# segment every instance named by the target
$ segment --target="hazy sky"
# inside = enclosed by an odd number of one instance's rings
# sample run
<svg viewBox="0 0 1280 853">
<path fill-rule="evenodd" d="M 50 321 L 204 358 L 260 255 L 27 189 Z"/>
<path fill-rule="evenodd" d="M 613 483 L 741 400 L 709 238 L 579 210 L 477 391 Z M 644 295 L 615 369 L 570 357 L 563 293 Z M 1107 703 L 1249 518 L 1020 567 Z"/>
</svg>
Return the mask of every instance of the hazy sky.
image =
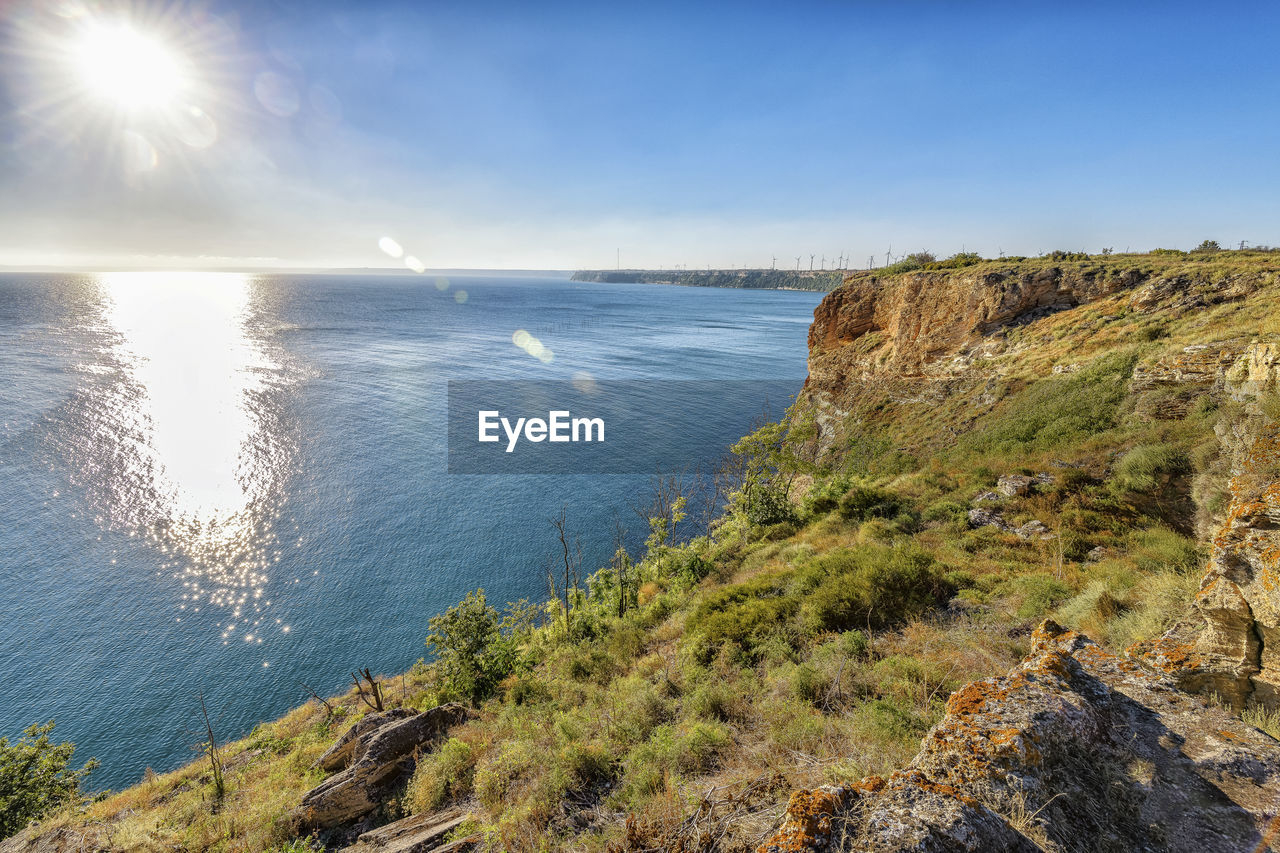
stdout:
<svg viewBox="0 0 1280 853">
<path fill-rule="evenodd" d="M 1054 249 L 1190 247 L 1204 238 L 1280 244 L 1279 4 L 1021 2 L 665 3 L 333 3 L 287 0 L 104 3 L 0 0 L 0 265 L 393 265 L 377 241 L 389 235 L 429 267 L 612 268 L 619 248 L 624 266 L 765 266 L 848 252 L 858 266 L 889 249 L 1028 254 Z M 125 17 L 143 45 L 160 50 L 168 64 L 146 65 L 147 50 L 127 50 L 129 69 L 93 33 L 116 32 Z"/>
</svg>

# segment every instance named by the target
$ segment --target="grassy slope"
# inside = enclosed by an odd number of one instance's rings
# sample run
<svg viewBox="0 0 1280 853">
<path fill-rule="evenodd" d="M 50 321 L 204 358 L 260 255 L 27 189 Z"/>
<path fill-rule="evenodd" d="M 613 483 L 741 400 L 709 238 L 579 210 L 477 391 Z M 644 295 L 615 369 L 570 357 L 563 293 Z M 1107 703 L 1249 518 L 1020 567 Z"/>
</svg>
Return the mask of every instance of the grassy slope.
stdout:
<svg viewBox="0 0 1280 853">
<path fill-rule="evenodd" d="M 792 789 L 890 771 L 911 758 L 951 691 L 971 680 L 1005 671 L 1024 653 L 1028 626 L 1048 613 L 1116 648 L 1157 635 L 1189 602 L 1204 558 L 1192 536 L 1192 486 L 1203 504 L 1212 503 L 1222 476 L 1213 426 L 1236 411 L 1207 395 L 1177 421 L 1141 419 L 1127 382 L 1132 369 L 1189 344 L 1277 333 L 1278 286 L 1270 282 L 1245 301 L 1176 315 L 1129 316 L 1125 294 L 1044 318 L 1010 332 L 1016 346 L 995 365 L 982 401 L 965 396 L 921 407 L 885 400 L 856 414 L 864 428 L 845 451 L 843 469 L 819 478 L 795 521 L 760 527 L 729 518 L 714 538 L 655 550 L 642 566 L 638 608 L 618 619 L 605 593 L 582 606 L 573 640 L 557 621 L 523 636 L 527 670 L 512 675 L 440 751 L 425 757 L 404 794 L 385 806 L 385 819 L 463 802 L 495 844 L 510 849 L 641 849 L 640 843 L 672 845 L 730 821 L 736 826 L 716 849 L 749 849 L 766 836 Z M 196 762 L 44 825 L 109 827 L 111 844 L 123 849 L 259 850 L 308 848 L 288 839 L 283 816 L 320 777 L 308 765 L 362 711 L 349 695 L 334 716 L 312 702 L 226 749 L 228 796 L 215 810 L 207 763 Z M 1057 482 L 1002 505 L 1009 521 L 1042 520 L 1057 537 L 1029 542 L 988 527 L 970 531 L 965 516 L 971 499 L 1003 473 L 1053 473 Z M 388 685 L 393 703 L 425 708 L 444 697 L 431 667 L 421 667 Z M 1053 375 L 1053 365 L 1083 364 L 1075 373 Z M 1151 263 L 1150 259 L 1109 258 L 1098 263 Z M 1214 257 L 1177 263 L 1227 266 Z M 1085 559 L 1097 545 L 1106 549 L 1101 559 Z"/>
</svg>

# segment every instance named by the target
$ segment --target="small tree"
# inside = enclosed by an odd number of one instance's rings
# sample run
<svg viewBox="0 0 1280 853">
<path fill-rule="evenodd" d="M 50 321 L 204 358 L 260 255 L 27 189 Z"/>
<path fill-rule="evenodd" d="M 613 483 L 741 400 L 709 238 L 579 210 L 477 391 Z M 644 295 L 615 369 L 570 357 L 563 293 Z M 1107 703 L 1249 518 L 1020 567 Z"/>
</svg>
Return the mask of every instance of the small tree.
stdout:
<svg viewBox="0 0 1280 853">
<path fill-rule="evenodd" d="M 79 770 L 72 770 L 68 767 L 76 746 L 69 742 L 53 744 L 48 737 L 56 724 L 51 720 L 45 724 L 28 726 L 17 741 L 11 744 L 8 738 L 0 737 L 0 839 L 9 837 L 19 831 L 30 822 L 40 818 L 63 805 L 75 802 L 79 797 L 80 785 L 87 775 L 99 765 L 96 759 L 91 759 Z"/>
<path fill-rule="evenodd" d="M 802 409 L 798 403 L 792 405 L 780 421 L 764 424 L 731 446 L 730 450 L 736 458 L 734 487 L 728 496 L 735 506 L 751 524 L 770 524 L 791 519 L 794 513 L 790 500 L 791 489 L 796 476 L 802 473 L 813 473 L 817 467 L 813 460 L 816 450 L 816 426 L 812 410 Z"/>
<path fill-rule="evenodd" d="M 1198 253 L 1211 253 L 1221 251 L 1221 246 L 1216 240 L 1205 240 L 1194 249 L 1191 251 Z"/>
<path fill-rule="evenodd" d="M 499 682 L 520 665 L 519 635 L 526 627 L 523 614 L 509 612 L 505 619 L 486 602 L 483 589 L 477 589 L 444 613 L 431 619 L 426 644 L 435 652 L 441 685 L 444 691 L 478 703 L 492 694 Z"/>
</svg>

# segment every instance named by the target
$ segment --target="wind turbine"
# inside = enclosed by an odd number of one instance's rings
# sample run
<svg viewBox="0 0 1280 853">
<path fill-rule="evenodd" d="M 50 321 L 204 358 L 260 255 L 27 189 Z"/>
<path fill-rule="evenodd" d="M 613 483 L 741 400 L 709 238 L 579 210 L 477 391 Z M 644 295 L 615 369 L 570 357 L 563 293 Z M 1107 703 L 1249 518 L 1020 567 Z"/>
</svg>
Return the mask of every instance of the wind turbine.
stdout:
<svg viewBox="0 0 1280 853">
<path fill-rule="evenodd" d="M 796 256 L 796 270 L 799 271 L 800 269 L 801 256 Z"/>
<path fill-rule="evenodd" d="M 814 270 L 813 269 L 813 265 L 814 259 L 816 256 L 816 254 L 811 253 L 810 260 L 810 271 Z"/>
</svg>

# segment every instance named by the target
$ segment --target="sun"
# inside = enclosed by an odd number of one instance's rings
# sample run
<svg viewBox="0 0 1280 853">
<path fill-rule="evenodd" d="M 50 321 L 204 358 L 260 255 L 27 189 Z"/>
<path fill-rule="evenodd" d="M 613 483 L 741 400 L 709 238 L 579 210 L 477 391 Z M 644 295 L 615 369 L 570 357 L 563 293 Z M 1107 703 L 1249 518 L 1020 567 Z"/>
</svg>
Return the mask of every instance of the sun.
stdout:
<svg viewBox="0 0 1280 853">
<path fill-rule="evenodd" d="M 87 29 L 75 45 L 73 59 L 85 88 L 96 97 L 128 112 L 161 108 L 172 103 L 186 86 L 183 63 L 179 55 L 157 37 L 138 31 L 130 25 L 98 23 Z"/>
</svg>

